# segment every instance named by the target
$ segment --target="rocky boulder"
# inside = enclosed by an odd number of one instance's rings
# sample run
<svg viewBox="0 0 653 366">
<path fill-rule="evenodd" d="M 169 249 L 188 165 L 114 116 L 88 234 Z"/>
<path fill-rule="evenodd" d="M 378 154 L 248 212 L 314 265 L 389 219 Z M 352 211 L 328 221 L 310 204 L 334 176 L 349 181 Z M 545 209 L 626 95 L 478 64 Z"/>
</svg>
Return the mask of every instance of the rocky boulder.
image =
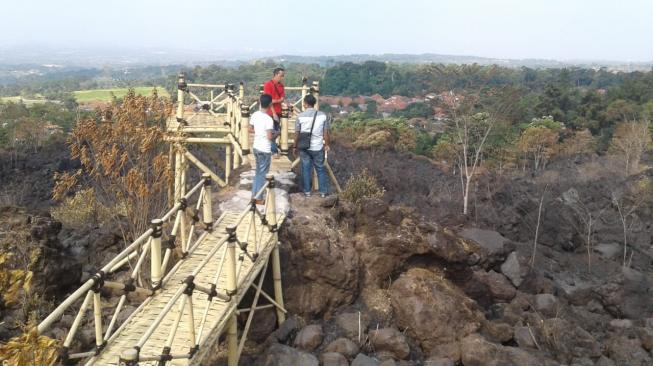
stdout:
<svg viewBox="0 0 653 366">
<path fill-rule="evenodd" d="M 327 345 L 324 352 L 332 352 L 339 353 L 350 359 L 357 355 L 359 352 L 359 348 L 357 344 L 346 338 L 338 338 Z"/>
<path fill-rule="evenodd" d="M 476 333 L 463 338 L 461 346 L 462 362 L 464 366 L 555 366 L 559 365 L 558 363 L 518 348 L 512 347 L 507 347 L 489 342 Z"/>
<path fill-rule="evenodd" d="M 653 360 L 649 354 L 642 348 L 641 343 L 638 339 L 631 339 L 624 336 L 617 336 L 609 341 L 607 345 L 607 352 L 611 360 L 613 360 L 617 365 L 640 366 L 649 365 L 653 364 Z"/>
<path fill-rule="evenodd" d="M 517 252 L 511 252 L 508 256 L 503 264 L 501 264 L 501 271 L 512 283 L 515 287 L 519 287 L 524 279 L 527 272 L 527 268 L 522 262 L 524 261 L 518 256 Z"/>
<path fill-rule="evenodd" d="M 276 366 L 280 365 L 297 366 L 319 366 L 319 362 L 317 358 L 311 354 L 280 344 L 276 343 L 269 347 L 262 356 L 258 358 L 256 365 L 261 366 Z"/>
<path fill-rule="evenodd" d="M 326 352 L 321 355 L 322 366 L 349 366 L 349 363 L 346 357 L 339 353 L 331 352 Z"/>
<path fill-rule="evenodd" d="M 517 291 L 510 281 L 503 275 L 492 270 L 488 272 L 482 270 L 473 272 L 472 280 L 465 288 L 465 292 L 477 300 L 484 299 L 484 303 L 503 302 L 507 302 L 511 300 L 515 297 Z"/>
<path fill-rule="evenodd" d="M 296 336 L 294 343 L 297 348 L 308 351 L 313 351 L 322 343 L 324 336 L 322 328 L 320 325 L 308 325 L 299 331 Z"/>
<path fill-rule="evenodd" d="M 412 268 L 393 283 L 390 289 L 391 302 L 395 313 L 396 323 L 399 327 L 407 329 L 408 335 L 419 341 L 423 349 L 428 352 L 439 344 L 450 343 L 478 330 L 484 317 L 475 302 L 442 276 L 421 268 Z"/>
<path fill-rule="evenodd" d="M 386 351 L 392 353 L 396 358 L 403 359 L 407 358 L 410 353 L 410 348 L 403 333 L 394 328 L 382 328 L 382 329 L 371 331 L 368 336 L 372 345 L 377 352 L 382 351 Z"/>
<path fill-rule="evenodd" d="M 514 247 L 510 240 L 495 231 L 476 228 L 465 228 L 458 233 L 461 237 L 474 242 L 481 248 L 480 252 L 485 263 L 486 261 L 489 267 L 494 265 L 494 264 L 502 262 L 506 257 L 506 256 Z"/>
<path fill-rule="evenodd" d="M 293 209 L 298 208 L 291 220 L 287 220 L 280 233 L 280 241 L 289 245 L 281 245 L 281 258 L 284 271 L 284 296 L 288 310 L 299 315 L 314 316 L 327 313 L 338 307 L 352 302 L 357 295 L 359 271 L 359 256 L 354 247 L 354 243 L 339 233 L 335 221 L 325 209 L 308 205 L 294 204 Z M 294 201 L 296 195 L 292 195 Z"/>
<path fill-rule="evenodd" d="M 353 361 L 352 360 L 351 366 L 379 366 L 380 362 L 375 359 L 365 355 L 361 353 L 359 353 Z"/>
</svg>

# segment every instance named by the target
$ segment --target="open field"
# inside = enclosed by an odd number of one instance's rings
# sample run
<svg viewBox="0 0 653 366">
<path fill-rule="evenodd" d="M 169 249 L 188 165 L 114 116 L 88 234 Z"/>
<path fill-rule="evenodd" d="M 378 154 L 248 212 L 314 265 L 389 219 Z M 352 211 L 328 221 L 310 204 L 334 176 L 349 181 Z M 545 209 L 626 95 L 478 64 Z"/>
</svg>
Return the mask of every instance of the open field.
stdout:
<svg viewBox="0 0 653 366">
<path fill-rule="evenodd" d="M 74 95 L 78 103 L 107 102 L 111 100 L 112 94 L 119 98 L 123 97 L 128 93 L 128 88 L 116 88 L 114 89 L 106 89 L 82 90 L 73 92 Z M 147 96 L 151 95 L 154 87 L 138 87 L 134 88 L 137 94 Z M 160 96 L 170 97 L 167 91 L 162 86 L 157 86 L 156 89 Z"/>
<path fill-rule="evenodd" d="M 48 100 L 39 98 L 33 99 L 26 98 L 19 96 L 12 96 L 10 97 L 0 97 L 0 102 L 9 102 L 18 103 L 22 101 L 23 104 L 28 105 L 36 104 L 40 103 L 44 103 L 48 102 Z M 57 102 L 55 101 L 49 101 L 52 102 Z"/>
</svg>

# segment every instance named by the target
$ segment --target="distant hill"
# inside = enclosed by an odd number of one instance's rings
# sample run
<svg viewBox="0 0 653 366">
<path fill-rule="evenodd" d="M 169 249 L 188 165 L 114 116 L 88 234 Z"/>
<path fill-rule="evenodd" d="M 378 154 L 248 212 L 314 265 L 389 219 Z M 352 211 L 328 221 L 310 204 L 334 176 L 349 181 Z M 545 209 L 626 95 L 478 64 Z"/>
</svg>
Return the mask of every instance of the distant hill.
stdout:
<svg viewBox="0 0 653 366">
<path fill-rule="evenodd" d="M 278 63 L 305 63 L 331 66 L 339 63 L 350 62 L 359 63 L 370 60 L 384 62 L 420 64 L 427 63 L 497 65 L 507 67 L 551 68 L 570 67 L 580 67 L 593 68 L 606 67 L 612 70 L 626 71 L 649 70 L 653 67 L 653 61 L 632 63 L 621 61 L 599 60 L 586 60 L 560 61 L 548 59 L 507 59 L 460 55 L 446 55 L 429 53 L 419 54 L 359 54 L 323 56 L 285 55 L 278 55 L 249 51 L 194 50 L 182 49 L 164 49 L 148 47 L 139 48 L 111 49 L 100 48 L 94 49 L 75 48 L 65 49 L 42 47 L 0 47 L 0 70 L 2 65 L 36 65 L 35 69 L 44 68 L 50 69 L 60 67 L 80 67 L 85 68 L 124 67 L 183 65 L 189 66 L 215 64 L 232 67 L 259 60 L 272 60 Z"/>
<path fill-rule="evenodd" d="M 325 66 L 331 66 L 338 63 L 348 62 L 359 63 L 367 61 L 374 61 L 398 63 L 424 64 L 429 63 L 458 64 L 497 65 L 507 67 L 552 68 L 573 67 L 598 68 L 602 67 L 622 71 L 649 71 L 653 66 L 653 61 L 632 63 L 617 61 L 583 60 L 571 61 L 561 61 L 545 59 L 505 59 L 458 55 L 446 55 L 426 53 L 424 54 L 360 54 L 329 56 L 306 56 L 284 55 L 267 58 L 283 63 L 313 63 Z"/>
</svg>

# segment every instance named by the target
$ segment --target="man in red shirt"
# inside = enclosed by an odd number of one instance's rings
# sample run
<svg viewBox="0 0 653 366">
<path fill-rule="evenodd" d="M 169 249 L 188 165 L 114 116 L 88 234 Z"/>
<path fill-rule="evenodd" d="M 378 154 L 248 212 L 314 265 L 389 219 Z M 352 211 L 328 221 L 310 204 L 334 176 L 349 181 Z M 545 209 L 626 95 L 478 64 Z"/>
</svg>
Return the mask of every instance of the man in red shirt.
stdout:
<svg viewBox="0 0 653 366">
<path fill-rule="evenodd" d="M 273 75 L 272 79 L 266 82 L 263 87 L 263 93 L 268 94 L 272 96 L 272 104 L 267 113 L 273 118 L 275 130 L 280 131 L 280 122 L 282 107 L 285 97 L 285 91 L 284 86 L 281 81 L 284 79 L 285 71 L 282 67 L 278 67 L 273 70 Z M 272 153 L 278 156 L 279 152 L 276 141 L 272 141 Z"/>
</svg>

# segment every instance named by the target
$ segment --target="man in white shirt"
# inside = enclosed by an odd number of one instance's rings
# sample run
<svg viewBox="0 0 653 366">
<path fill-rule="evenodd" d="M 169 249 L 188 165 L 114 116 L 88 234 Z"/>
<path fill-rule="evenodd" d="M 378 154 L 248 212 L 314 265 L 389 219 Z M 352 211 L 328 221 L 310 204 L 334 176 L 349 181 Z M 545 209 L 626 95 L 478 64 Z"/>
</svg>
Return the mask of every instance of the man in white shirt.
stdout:
<svg viewBox="0 0 653 366">
<path fill-rule="evenodd" d="M 328 185 L 327 174 L 325 166 L 325 152 L 328 152 L 330 148 L 330 141 L 329 128 L 330 122 L 328 116 L 324 113 L 315 109 L 314 107 L 317 101 L 315 97 L 309 94 L 303 100 L 305 111 L 299 114 L 295 126 L 295 145 L 293 150 L 295 155 L 298 153 L 297 144 L 300 138 L 300 133 L 310 133 L 310 146 L 306 149 L 300 149 L 299 152 L 301 163 L 303 190 L 306 197 L 311 197 L 311 191 L 312 169 L 315 168 L 318 179 L 320 195 L 324 198 L 328 192 Z"/>
<path fill-rule="evenodd" d="M 272 102 L 272 97 L 268 94 L 262 94 L 259 101 L 260 110 L 251 115 L 249 131 L 254 133 L 254 138 L 252 146 L 256 161 L 255 177 L 252 188 L 252 199 L 256 201 L 256 204 L 265 204 L 261 196 L 257 194 L 263 186 L 265 182 L 265 177 L 269 171 L 271 163 L 271 142 L 275 137 L 274 124 L 273 120 L 266 112 L 269 108 Z"/>
</svg>

